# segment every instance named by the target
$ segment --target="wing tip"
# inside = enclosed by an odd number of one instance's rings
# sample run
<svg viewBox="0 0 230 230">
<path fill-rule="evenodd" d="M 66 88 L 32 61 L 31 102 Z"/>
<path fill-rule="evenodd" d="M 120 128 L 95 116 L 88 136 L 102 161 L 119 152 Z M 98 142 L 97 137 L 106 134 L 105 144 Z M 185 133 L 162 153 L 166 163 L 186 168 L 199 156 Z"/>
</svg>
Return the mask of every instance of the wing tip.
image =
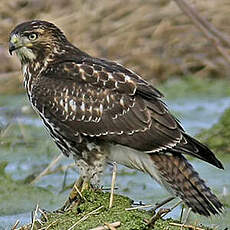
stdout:
<svg viewBox="0 0 230 230">
<path fill-rule="evenodd" d="M 224 169 L 224 168 L 223 164 L 219 161 L 213 152 L 204 144 L 203 144 L 194 138 L 189 135 L 185 133 L 183 133 L 183 134 L 187 141 L 192 147 L 193 145 L 194 150 L 198 150 L 197 151 L 193 151 L 188 149 L 188 153 L 194 156 L 211 164 L 220 169 Z"/>
<path fill-rule="evenodd" d="M 224 170 L 224 167 L 222 163 L 216 158 L 215 161 L 215 166 L 219 168 L 220 169 Z"/>
</svg>

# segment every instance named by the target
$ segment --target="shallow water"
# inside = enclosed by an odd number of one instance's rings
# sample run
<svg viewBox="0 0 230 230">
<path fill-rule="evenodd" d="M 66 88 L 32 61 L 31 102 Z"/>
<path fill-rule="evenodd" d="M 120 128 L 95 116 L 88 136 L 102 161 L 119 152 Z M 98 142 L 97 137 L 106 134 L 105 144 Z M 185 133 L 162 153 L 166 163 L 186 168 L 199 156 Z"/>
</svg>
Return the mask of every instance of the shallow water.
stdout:
<svg viewBox="0 0 230 230">
<path fill-rule="evenodd" d="M 0 151 L 0 161 L 7 161 L 8 164 L 5 170 L 15 180 L 23 179 L 35 172 L 41 171 L 59 152 L 45 133 L 40 120 L 34 115 L 26 112 L 27 99 L 22 95 L 14 96 L 1 96 L 0 105 L 0 124 L 4 126 L 9 123 L 19 127 L 19 134 L 16 127 L 9 131 L 9 147 L 4 146 Z M 194 135 L 204 128 L 209 128 L 215 123 L 226 108 L 230 107 L 230 97 L 224 93 L 216 97 L 205 94 L 201 95 L 191 94 L 186 97 L 177 97 L 167 100 L 170 109 L 181 122 L 183 126 L 190 134 Z M 163 199 L 167 196 L 167 192 L 165 191 L 147 175 L 119 166 L 119 171 L 116 184 L 119 189 L 117 192 L 127 195 L 137 202 L 149 203 L 153 204 L 158 201 Z M 21 224 L 27 223 L 31 221 L 31 212 L 36 205 L 37 201 L 34 197 L 24 202 L 25 207 L 21 209 L 20 202 L 17 206 L 17 200 L 7 200 L 7 202 L 1 202 L 1 193 L 0 196 L 0 229 L 10 229 L 18 218 Z M 228 193 L 230 190 L 230 183 L 229 179 L 230 171 L 230 155 L 224 159 L 225 170 L 222 171 L 199 160 L 192 159 L 192 163 L 216 194 Z M 50 195 L 46 195 L 46 202 L 40 202 L 45 198 L 41 196 L 37 197 L 40 207 L 48 209 L 54 209 L 59 207 L 64 201 L 69 191 L 61 192 L 64 178 L 64 171 L 57 171 L 59 172 L 44 176 L 36 185 L 47 189 L 55 194 L 51 202 L 49 199 Z M 211 227 L 213 223 L 221 228 L 229 226 L 230 215 L 228 210 L 225 216 L 210 220 L 202 219 L 202 223 L 209 223 Z M 77 177 L 77 172 L 73 169 L 69 169 L 66 178 L 66 184 L 72 184 Z M 104 187 L 109 187 L 111 180 L 111 170 L 110 166 L 106 171 L 103 183 Z M 60 166 L 67 165 L 74 162 L 72 160 L 63 157 L 60 162 Z M 176 210 L 167 216 L 178 217 L 180 210 L 180 206 Z M 201 217 L 193 215 L 192 218 L 200 221 Z M 11 134 L 16 137 L 10 140 Z M 23 135 L 21 139 L 17 136 Z"/>
</svg>

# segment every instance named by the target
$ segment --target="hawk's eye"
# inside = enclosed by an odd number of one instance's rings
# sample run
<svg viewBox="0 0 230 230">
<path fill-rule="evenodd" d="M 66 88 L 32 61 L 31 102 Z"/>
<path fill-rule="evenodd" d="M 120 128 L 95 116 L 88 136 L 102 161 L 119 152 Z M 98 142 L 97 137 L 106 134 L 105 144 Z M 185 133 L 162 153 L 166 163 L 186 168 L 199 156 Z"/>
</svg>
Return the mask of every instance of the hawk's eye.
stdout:
<svg viewBox="0 0 230 230">
<path fill-rule="evenodd" d="M 32 33 L 28 35 L 29 40 L 36 40 L 38 36 L 36 33 Z"/>
</svg>

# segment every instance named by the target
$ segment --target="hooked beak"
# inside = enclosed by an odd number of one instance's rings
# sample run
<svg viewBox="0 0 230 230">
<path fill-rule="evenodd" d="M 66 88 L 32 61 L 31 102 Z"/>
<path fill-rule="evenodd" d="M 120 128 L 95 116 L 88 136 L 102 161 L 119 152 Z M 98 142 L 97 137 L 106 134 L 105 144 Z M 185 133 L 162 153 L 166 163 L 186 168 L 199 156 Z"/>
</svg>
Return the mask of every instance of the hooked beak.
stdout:
<svg viewBox="0 0 230 230">
<path fill-rule="evenodd" d="M 11 56 L 13 52 L 13 51 L 17 49 L 16 45 L 11 42 L 9 44 L 9 52 Z"/>
<path fill-rule="evenodd" d="M 11 56 L 13 52 L 14 51 L 22 47 L 23 47 L 23 46 L 18 36 L 14 34 L 10 39 L 9 44 L 9 52 Z"/>
</svg>

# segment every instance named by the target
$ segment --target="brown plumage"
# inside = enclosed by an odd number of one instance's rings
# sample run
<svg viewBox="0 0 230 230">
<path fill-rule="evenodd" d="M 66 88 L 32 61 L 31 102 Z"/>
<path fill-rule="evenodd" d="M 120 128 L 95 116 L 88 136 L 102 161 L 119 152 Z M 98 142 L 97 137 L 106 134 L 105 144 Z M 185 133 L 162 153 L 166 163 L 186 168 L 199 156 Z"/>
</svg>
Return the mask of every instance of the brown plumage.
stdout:
<svg viewBox="0 0 230 230">
<path fill-rule="evenodd" d="M 206 216 L 222 212 L 222 205 L 187 161 L 182 154 L 190 154 L 220 168 L 224 168 L 208 148 L 193 138 L 187 135 L 177 120 L 171 115 L 166 106 L 161 100 L 162 94 L 155 88 L 132 71 L 114 62 L 92 57 L 72 45 L 55 25 L 45 21 L 34 20 L 20 24 L 10 34 L 10 53 L 15 51 L 21 61 L 25 87 L 33 107 L 40 116 L 53 139 L 64 154 L 68 156 L 72 154 L 75 158 L 81 175 L 85 179 L 89 179 L 95 183 L 99 182 L 99 175 L 103 170 L 105 163 L 115 161 L 122 164 L 148 173 L 172 193 L 180 197 L 193 211 Z"/>
</svg>

